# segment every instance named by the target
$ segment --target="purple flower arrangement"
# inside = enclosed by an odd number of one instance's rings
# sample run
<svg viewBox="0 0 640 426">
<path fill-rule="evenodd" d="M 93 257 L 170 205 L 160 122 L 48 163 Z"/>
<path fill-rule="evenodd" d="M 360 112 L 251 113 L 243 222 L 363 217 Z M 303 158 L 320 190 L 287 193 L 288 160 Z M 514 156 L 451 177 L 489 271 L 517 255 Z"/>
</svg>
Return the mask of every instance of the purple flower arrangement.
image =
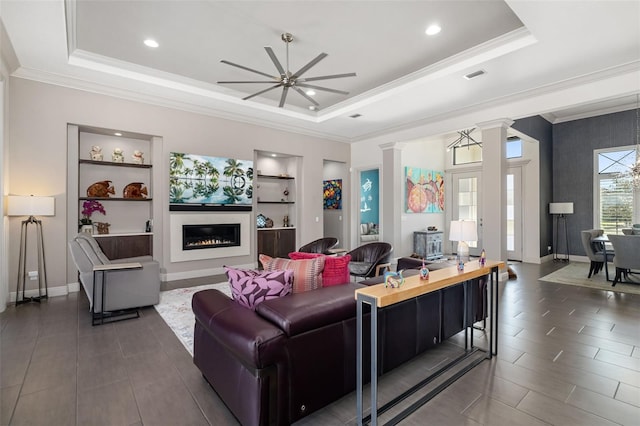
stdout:
<svg viewBox="0 0 640 426">
<path fill-rule="evenodd" d="M 105 210 L 102 204 L 95 200 L 85 200 L 82 206 L 83 208 L 81 212 L 83 218 L 80 220 L 81 224 L 90 224 L 92 223 L 91 219 L 91 215 L 96 212 L 103 213 L 101 214 L 106 214 Z"/>
</svg>

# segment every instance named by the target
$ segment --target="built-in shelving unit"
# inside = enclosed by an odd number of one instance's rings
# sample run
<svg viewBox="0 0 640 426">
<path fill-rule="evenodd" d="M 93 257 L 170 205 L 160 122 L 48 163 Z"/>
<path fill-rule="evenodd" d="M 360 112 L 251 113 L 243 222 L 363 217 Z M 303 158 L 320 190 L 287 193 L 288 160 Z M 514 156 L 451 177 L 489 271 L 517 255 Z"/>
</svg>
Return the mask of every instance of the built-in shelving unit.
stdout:
<svg viewBox="0 0 640 426">
<path fill-rule="evenodd" d="M 115 131 L 80 126 L 78 135 L 77 180 L 78 219 L 82 217 L 83 203 L 88 200 L 99 201 L 103 206 L 106 214 L 94 213 L 90 219 L 94 222 L 109 222 L 109 234 L 98 234 L 94 228 L 94 235 L 106 255 L 112 259 L 153 254 L 153 233 L 148 229 L 153 222 L 153 179 L 151 159 L 151 137 L 121 132 L 122 136 L 115 135 Z M 105 197 L 88 196 L 88 189 L 92 184 L 108 180 L 115 193 Z M 125 197 L 124 190 L 131 183 L 141 184 L 141 188 L 145 188 L 147 193 L 137 197 Z M 100 146 L 102 153 L 102 159 L 91 158 L 93 146 Z M 113 161 L 113 153 L 116 148 L 122 150 L 124 158 L 121 162 Z M 135 151 L 141 151 L 143 156 L 142 165 L 132 157 Z"/>
<path fill-rule="evenodd" d="M 296 177 L 299 172 L 300 162 L 300 157 L 262 152 L 258 152 L 255 161 L 254 195 L 257 206 L 257 214 L 262 214 L 273 221 L 273 228 L 259 228 L 257 238 L 258 254 L 264 253 L 276 257 L 285 257 L 290 252 L 295 250 L 297 246 L 297 236 L 295 227 L 298 217 L 296 204 L 297 194 Z"/>
</svg>

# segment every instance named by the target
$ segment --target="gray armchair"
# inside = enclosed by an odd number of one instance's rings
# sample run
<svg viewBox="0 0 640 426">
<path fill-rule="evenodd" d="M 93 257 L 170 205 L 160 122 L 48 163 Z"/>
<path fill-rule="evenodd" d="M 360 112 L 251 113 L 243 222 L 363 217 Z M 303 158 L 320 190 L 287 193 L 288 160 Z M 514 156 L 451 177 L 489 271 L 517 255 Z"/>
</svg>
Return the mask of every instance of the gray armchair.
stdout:
<svg viewBox="0 0 640 426">
<path fill-rule="evenodd" d="M 636 272 L 640 272 L 640 257 L 638 253 L 640 253 L 640 235 L 619 235 L 609 234 L 608 237 L 614 248 L 615 254 L 613 261 L 616 271 L 615 277 L 612 286 L 624 280 L 629 280 L 629 274 Z"/>
<path fill-rule="evenodd" d="M 598 247 L 594 245 L 593 239 L 603 235 L 604 231 L 600 229 L 592 229 L 590 230 L 585 230 L 581 231 L 581 238 L 584 250 L 587 256 L 590 260 L 590 268 L 588 278 L 590 278 L 593 274 L 597 274 L 603 267 L 605 261 L 610 262 L 613 258 L 614 254 L 608 252 L 606 261 L 604 255 L 604 251 Z"/>
<path fill-rule="evenodd" d="M 138 315 L 136 308 L 145 306 L 154 305 L 159 302 L 160 283 L 159 266 L 158 262 L 147 256 L 125 259 L 118 259 L 117 263 L 113 263 L 106 257 L 93 237 L 85 233 L 81 233 L 68 243 L 71 254 L 79 274 L 79 279 L 89 300 L 94 326 L 99 318 L 101 324 L 105 319 L 114 318 L 122 314 L 133 314 Z M 101 285 L 105 282 L 104 292 Z M 104 303 L 102 297 L 104 293 Z"/>
</svg>

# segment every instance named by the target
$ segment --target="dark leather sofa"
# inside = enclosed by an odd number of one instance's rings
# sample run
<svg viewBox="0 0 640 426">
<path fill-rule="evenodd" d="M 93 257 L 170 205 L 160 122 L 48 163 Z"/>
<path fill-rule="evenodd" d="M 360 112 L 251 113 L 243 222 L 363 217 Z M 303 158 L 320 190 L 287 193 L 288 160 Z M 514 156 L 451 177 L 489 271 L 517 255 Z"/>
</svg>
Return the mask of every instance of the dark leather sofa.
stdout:
<svg viewBox="0 0 640 426">
<path fill-rule="evenodd" d="M 365 284 L 351 283 L 291 295 L 259 304 L 254 312 L 241 306 L 217 290 L 206 290 L 194 294 L 192 305 L 196 320 L 194 338 L 194 363 L 242 425 L 289 425 L 356 389 L 356 307 L 354 291 Z M 455 334 L 463 329 L 462 285 L 458 285 L 394 305 L 380 310 L 378 318 L 378 374 L 385 373 Z M 364 380 L 368 381 L 369 359 L 364 358 Z M 470 317 L 475 319 L 482 315 L 475 304 Z M 484 279 L 479 279 L 472 288 L 484 289 Z M 364 335 L 369 336 L 368 321 L 365 317 Z M 483 294 L 480 289 L 473 294 Z"/>
</svg>

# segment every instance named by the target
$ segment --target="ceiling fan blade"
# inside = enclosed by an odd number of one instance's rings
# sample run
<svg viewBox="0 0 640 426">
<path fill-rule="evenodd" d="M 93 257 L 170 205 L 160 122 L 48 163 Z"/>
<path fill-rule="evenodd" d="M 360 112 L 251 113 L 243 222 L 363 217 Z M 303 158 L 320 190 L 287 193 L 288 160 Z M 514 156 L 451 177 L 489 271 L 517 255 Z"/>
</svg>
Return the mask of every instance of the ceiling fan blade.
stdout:
<svg viewBox="0 0 640 426">
<path fill-rule="evenodd" d="M 271 78 L 277 80 L 279 79 L 279 77 L 270 75 L 266 73 L 249 68 L 241 65 L 230 62 L 225 60 L 221 60 L 221 62 L 232 66 L 252 72 Z"/>
<path fill-rule="evenodd" d="M 338 94 L 348 95 L 350 93 L 349 92 L 333 89 L 317 86 L 304 83 L 297 82 L 296 85 L 301 87 L 305 87 L 317 90 L 325 91 Z"/>
<path fill-rule="evenodd" d="M 286 86 L 284 86 L 279 105 L 279 108 L 281 108 L 284 106 L 286 99 L 288 91 L 288 87 Z"/>
<path fill-rule="evenodd" d="M 247 100 L 254 97 L 262 94 L 269 91 L 282 86 L 282 82 L 271 87 L 258 92 L 243 98 L 243 100 Z"/>
<path fill-rule="evenodd" d="M 326 53 L 322 53 L 308 63 L 295 73 L 292 75 L 297 78 L 298 78 L 312 67 L 317 64 L 320 60 L 324 59 L 327 55 Z"/>
<path fill-rule="evenodd" d="M 356 73 L 346 73 L 342 74 L 339 74 L 322 76 L 306 78 L 297 80 L 304 82 L 322 80 L 331 79 L 348 77 L 352 77 L 356 76 Z"/>
<path fill-rule="evenodd" d="M 267 83 L 272 84 L 277 82 L 277 80 L 275 81 L 271 80 L 273 81 L 217 81 L 217 84 L 235 84 L 239 83 L 243 84 L 248 83 Z"/>
<path fill-rule="evenodd" d="M 267 46 L 264 47 L 264 48 L 274 64 L 281 76 L 282 75 L 286 75 L 286 73 L 284 69 L 279 61 L 275 55 L 271 47 Z"/>
<path fill-rule="evenodd" d="M 295 91 L 296 89 L 296 91 L 310 102 L 316 106 L 319 106 L 319 103 L 309 96 L 302 90 L 295 86 L 292 86 Z"/>
</svg>

